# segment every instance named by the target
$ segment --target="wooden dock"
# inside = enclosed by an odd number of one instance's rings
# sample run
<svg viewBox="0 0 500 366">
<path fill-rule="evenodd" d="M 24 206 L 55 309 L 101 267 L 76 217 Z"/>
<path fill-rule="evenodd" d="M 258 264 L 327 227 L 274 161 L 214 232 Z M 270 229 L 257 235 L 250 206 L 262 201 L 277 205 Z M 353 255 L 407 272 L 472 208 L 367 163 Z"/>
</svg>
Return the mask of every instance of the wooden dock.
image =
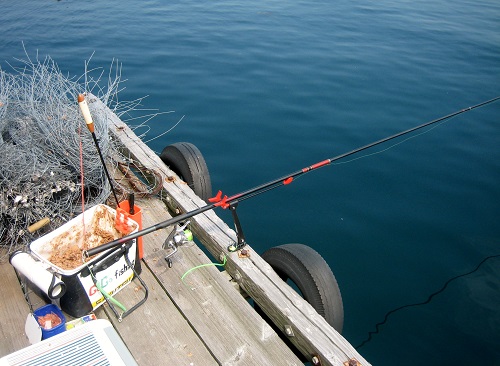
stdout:
<svg viewBox="0 0 500 366">
<path fill-rule="evenodd" d="M 294 290 L 281 280 L 268 264 L 248 245 L 249 256 L 242 257 L 227 250 L 228 245 L 237 241 L 236 234 L 211 210 L 191 218 L 191 228 L 195 236 L 215 259 L 210 259 L 194 242 L 181 246 L 173 258 L 173 266 L 169 268 L 164 259 L 165 254 L 162 245 L 172 228 L 159 230 L 143 237 L 144 251 L 141 277 L 149 288 L 149 299 L 120 323 L 106 303 L 95 311 L 97 316 L 111 321 L 139 365 L 302 365 L 303 363 L 282 339 L 252 307 L 242 293 L 246 294 L 256 302 L 282 332 L 313 365 L 371 365 L 306 302 Z M 129 127 L 107 109 L 97 98 L 91 97 L 89 103 L 93 113 L 110 113 L 111 132 L 120 142 L 131 158 L 149 168 L 160 172 L 164 179 L 161 197 L 147 198 L 135 201 L 142 208 L 143 228 L 167 220 L 171 214 L 189 212 L 206 204 L 183 182 L 165 166 L 158 156 L 137 137 Z M 29 310 L 13 268 L 9 263 L 1 263 L 0 268 L 2 283 L 2 299 L 0 303 L 0 358 L 29 345 L 24 332 L 24 324 Z M 143 295 L 143 287 L 135 280 L 115 296 L 126 306 L 134 305 Z M 181 280 L 182 275 L 194 267 L 216 261 L 220 262 L 226 257 L 225 272 L 214 266 L 205 266 L 192 271 Z"/>
</svg>

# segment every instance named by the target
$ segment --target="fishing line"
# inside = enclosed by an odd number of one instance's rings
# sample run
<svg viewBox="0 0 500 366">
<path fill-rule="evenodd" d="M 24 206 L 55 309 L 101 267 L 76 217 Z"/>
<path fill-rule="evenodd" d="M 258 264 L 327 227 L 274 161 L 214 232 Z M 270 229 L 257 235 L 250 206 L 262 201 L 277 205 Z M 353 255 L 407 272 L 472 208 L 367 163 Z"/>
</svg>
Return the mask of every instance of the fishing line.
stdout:
<svg viewBox="0 0 500 366">
<path fill-rule="evenodd" d="M 176 123 L 169 129 L 160 134 L 159 135 L 152 138 L 143 142 L 146 144 L 168 133 L 178 126 L 183 120 L 184 118 L 184 116 L 182 116 L 177 123 Z"/>
<path fill-rule="evenodd" d="M 246 192 L 228 198 L 227 201 L 234 199 L 241 201 L 256 196 L 273 189 L 291 183 L 294 179 L 298 179 L 303 175 L 312 171 L 328 165 L 337 165 L 349 163 L 363 158 L 382 153 L 409 140 L 420 136 L 429 132 L 459 115 L 494 102 L 500 99 L 500 96 L 457 111 L 444 116 L 384 138 L 337 156 L 325 160 L 302 169 L 302 170 L 255 188 Z M 382 150 L 368 154 L 343 162 L 335 162 L 384 143 L 398 138 L 429 126 L 433 126 L 420 133 L 413 135 Z"/>
<path fill-rule="evenodd" d="M 471 271 L 452 277 L 445 282 L 441 289 L 433 293 L 423 302 L 404 305 L 389 311 L 386 313 L 383 321 L 376 324 L 375 327 L 375 331 L 370 331 L 368 334 L 368 338 L 362 342 L 362 343 L 355 347 L 357 350 L 372 340 L 372 337 L 380 332 L 379 327 L 383 325 L 387 322 L 389 316 L 401 310 L 411 307 L 422 306 L 430 303 L 433 297 L 443 292 L 451 282 L 455 280 L 472 274 L 479 270 L 479 269 L 487 260 L 495 258 L 500 257 L 500 254 L 486 257 Z"/>
<path fill-rule="evenodd" d="M 500 99 L 500 95 L 496 97 L 488 100 L 466 108 L 460 110 L 430 121 L 415 127 L 406 130 L 387 137 L 353 150 L 330 159 L 327 159 L 330 163 L 334 161 L 340 160 L 344 158 L 365 150 L 375 146 L 408 134 L 434 124 L 442 122 L 450 119 L 461 114 L 481 107 L 494 102 Z"/>
<path fill-rule="evenodd" d="M 401 141 L 394 144 L 382 150 L 374 152 L 374 153 L 367 154 L 345 161 L 333 163 L 332 165 L 338 165 L 350 163 L 361 159 L 379 154 L 387 151 L 391 149 L 396 146 L 400 145 L 407 141 L 428 133 L 429 132 L 437 128 L 443 124 L 456 117 L 457 116 L 453 116 L 446 120 L 444 120 L 437 124 L 424 131 L 406 138 Z"/>
<path fill-rule="evenodd" d="M 82 238 L 83 236 L 82 242 L 84 239 L 86 234 L 85 221 L 85 198 L 84 187 L 85 189 L 84 182 L 84 166 L 83 151 L 82 134 L 82 130 L 81 125 L 79 122 L 78 133 L 79 139 L 80 161 L 80 173 L 81 193 L 82 225 Z M 83 262 L 83 257 L 82 260 Z"/>
<path fill-rule="evenodd" d="M 389 150 L 410 140 L 425 134 L 429 132 L 456 117 L 455 116 L 440 122 L 426 130 L 422 132 L 406 138 L 401 141 L 394 144 L 382 150 L 360 156 L 349 160 L 339 162 L 335 162 L 331 165 L 337 165 L 346 164 L 365 158 L 380 154 Z M 278 187 L 281 185 L 277 185 L 268 188 L 252 195 L 249 195 L 239 200 L 242 201 L 273 189 Z M 303 175 L 295 177 L 295 181 L 303 177 Z"/>
</svg>

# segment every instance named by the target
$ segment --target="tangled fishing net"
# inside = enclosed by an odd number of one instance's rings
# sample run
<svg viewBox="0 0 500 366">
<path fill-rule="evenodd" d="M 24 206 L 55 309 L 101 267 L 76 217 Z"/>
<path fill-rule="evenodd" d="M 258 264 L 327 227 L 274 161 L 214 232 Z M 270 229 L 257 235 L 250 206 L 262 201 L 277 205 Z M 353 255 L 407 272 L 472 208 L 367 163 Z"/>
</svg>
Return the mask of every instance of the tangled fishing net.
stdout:
<svg viewBox="0 0 500 366">
<path fill-rule="evenodd" d="M 131 102 L 118 102 L 118 96 L 121 73 L 117 64 L 113 76 L 111 70 L 105 88 L 100 87 L 103 72 L 99 71 L 96 76 L 91 76 L 97 69 L 88 71 L 85 63 L 85 73 L 80 78 L 72 79 L 62 74 L 55 62 L 49 57 L 33 61 L 28 56 L 28 60 L 19 60 L 20 66 L 10 66 L 13 72 L 8 73 L 0 68 L 0 154 L 2 161 L 0 168 L 0 244 L 5 250 L 0 251 L 0 260 L 4 260 L 13 251 L 24 247 L 35 239 L 26 228 L 46 217 L 50 219 L 49 225 L 36 233 L 37 237 L 60 226 L 82 211 L 82 196 L 87 207 L 106 202 L 111 192 L 111 187 L 107 179 L 91 135 L 86 127 L 76 101 L 77 94 L 90 91 L 110 108 L 93 112 L 95 131 L 105 161 L 126 161 L 128 157 L 123 157 L 108 131 L 108 115 L 113 112 L 120 116 L 134 110 L 140 103 L 141 99 Z M 81 180 L 81 163 L 83 167 L 83 196 Z"/>
</svg>

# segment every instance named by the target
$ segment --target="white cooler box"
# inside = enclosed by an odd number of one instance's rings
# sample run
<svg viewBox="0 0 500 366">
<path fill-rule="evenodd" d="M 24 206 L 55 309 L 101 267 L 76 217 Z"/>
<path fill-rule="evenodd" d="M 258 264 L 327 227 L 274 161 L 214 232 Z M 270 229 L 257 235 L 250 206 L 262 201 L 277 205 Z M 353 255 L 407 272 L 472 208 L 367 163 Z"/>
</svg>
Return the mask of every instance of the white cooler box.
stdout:
<svg viewBox="0 0 500 366">
<path fill-rule="evenodd" d="M 64 269 L 48 260 L 55 251 L 64 252 L 64 246 L 76 243 L 82 240 L 83 227 L 82 220 L 85 220 L 85 233 L 90 236 L 87 242 L 91 243 L 103 240 L 103 232 L 105 237 L 109 235 L 111 239 L 103 242 L 108 242 L 112 240 L 111 233 L 116 232 L 114 227 L 116 211 L 108 206 L 104 205 L 96 205 L 57 229 L 31 243 L 30 248 L 33 255 L 52 269 L 66 285 L 66 292 L 60 299 L 60 306 L 63 311 L 72 316 L 77 318 L 87 314 L 101 305 L 106 300 L 96 286 L 90 272 L 95 276 L 95 280 L 105 292 L 111 295 L 116 293 L 130 282 L 134 276 L 133 268 L 137 264 L 137 240 L 133 239 L 128 243 L 115 249 L 111 249 L 99 254 L 86 263 L 79 262 L 77 267 L 69 269 Z M 130 233 L 137 232 L 139 227 L 138 223 L 128 218 L 126 224 L 130 227 Z"/>
</svg>

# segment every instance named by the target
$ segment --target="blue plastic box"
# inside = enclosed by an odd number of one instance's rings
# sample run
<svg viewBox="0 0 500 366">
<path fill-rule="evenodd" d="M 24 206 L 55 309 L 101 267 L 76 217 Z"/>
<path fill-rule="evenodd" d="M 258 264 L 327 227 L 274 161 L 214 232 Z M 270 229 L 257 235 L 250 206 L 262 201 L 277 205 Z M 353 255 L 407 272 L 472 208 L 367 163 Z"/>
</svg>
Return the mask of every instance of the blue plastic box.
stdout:
<svg viewBox="0 0 500 366">
<path fill-rule="evenodd" d="M 44 329 L 41 325 L 40 327 L 42 331 L 42 340 L 49 338 L 66 330 L 66 320 L 64 315 L 60 309 L 56 305 L 48 304 L 34 311 L 34 316 L 37 321 L 39 316 L 44 316 L 48 314 L 53 313 L 57 315 L 61 319 L 61 323 L 51 329 Z"/>
</svg>

